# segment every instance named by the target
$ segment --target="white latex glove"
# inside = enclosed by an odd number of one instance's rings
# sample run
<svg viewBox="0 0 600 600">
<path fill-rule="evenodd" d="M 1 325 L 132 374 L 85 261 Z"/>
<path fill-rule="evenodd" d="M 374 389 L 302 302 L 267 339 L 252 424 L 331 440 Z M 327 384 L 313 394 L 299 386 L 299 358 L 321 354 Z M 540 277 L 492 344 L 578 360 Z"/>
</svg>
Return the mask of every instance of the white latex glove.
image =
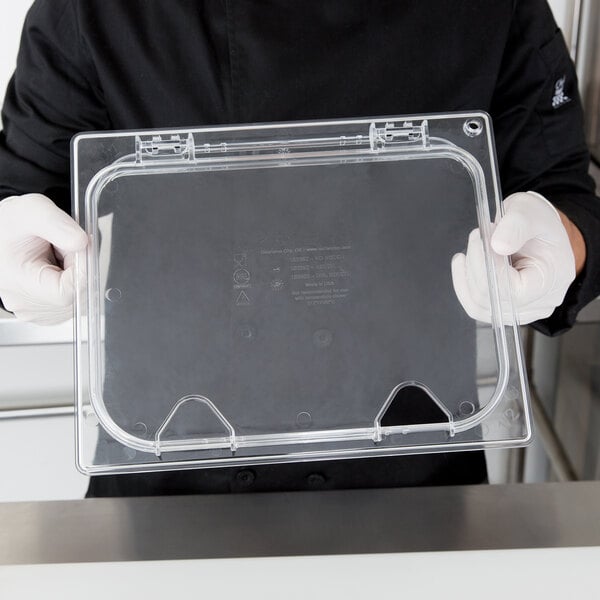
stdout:
<svg viewBox="0 0 600 600">
<path fill-rule="evenodd" d="M 68 214 L 61 210 L 46 196 L 38 194 L 8 197 L 0 202 L 0 296 L 6 308 L 22 320 L 46 325 L 59 323 L 72 317 L 74 296 L 74 257 L 76 252 L 84 249 L 87 244 L 87 235 Z"/>
<path fill-rule="evenodd" d="M 504 215 L 494 227 L 491 242 L 499 282 L 503 321 L 512 322 L 508 302 L 509 294 L 506 284 L 506 266 L 501 256 L 511 256 L 513 266 L 507 267 L 518 323 L 527 324 L 551 315 L 555 308 L 561 304 L 570 285 L 576 276 L 575 259 L 567 232 L 556 209 L 540 194 L 533 192 L 511 194 L 504 202 Z M 491 323 L 491 311 L 482 241 L 479 230 L 475 229 L 470 233 L 466 255 L 459 253 L 453 257 L 451 265 L 453 284 L 457 296 L 467 314 L 474 319 Z"/>
</svg>

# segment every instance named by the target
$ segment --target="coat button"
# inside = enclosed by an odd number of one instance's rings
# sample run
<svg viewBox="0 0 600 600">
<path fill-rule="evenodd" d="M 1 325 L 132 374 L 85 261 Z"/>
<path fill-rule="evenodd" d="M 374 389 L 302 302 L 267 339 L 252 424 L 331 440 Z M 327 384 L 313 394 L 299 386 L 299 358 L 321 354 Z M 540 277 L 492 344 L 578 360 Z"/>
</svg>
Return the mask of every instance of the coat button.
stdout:
<svg viewBox="0 0 600 600">
<path fill-rule="evenodd" d="M 255 472 L 249 469 L 244 469 L 239 471 L 236 475 L 236 480 L 241 486 L 246 487 L 252 485 L 256 478 Z"/>
<path fill-rule="evenodd" d="M 324 475 L 320 473 L 312 473 L 307 476 L 307 481 L 310 487 L 320 487 L 325 483 L 326 479 Z"/>
</svg>

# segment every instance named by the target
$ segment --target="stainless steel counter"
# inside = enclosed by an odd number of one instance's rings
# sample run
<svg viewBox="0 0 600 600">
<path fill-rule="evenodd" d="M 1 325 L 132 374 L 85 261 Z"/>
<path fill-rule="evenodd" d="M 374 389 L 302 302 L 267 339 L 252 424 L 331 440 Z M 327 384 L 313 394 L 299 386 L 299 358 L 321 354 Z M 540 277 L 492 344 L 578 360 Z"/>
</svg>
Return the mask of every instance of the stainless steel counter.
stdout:
<svg viewBox="0 0 600 600">
<path fill-rule="evenodd" d="M 107 499 L 38 503 L 0 504 L 0 564 L 24 564 L 310 555 L 384 553 L 432 551 L 600 546 L 600 481 L 556 484 L 370 490 Z"/>
</svg>

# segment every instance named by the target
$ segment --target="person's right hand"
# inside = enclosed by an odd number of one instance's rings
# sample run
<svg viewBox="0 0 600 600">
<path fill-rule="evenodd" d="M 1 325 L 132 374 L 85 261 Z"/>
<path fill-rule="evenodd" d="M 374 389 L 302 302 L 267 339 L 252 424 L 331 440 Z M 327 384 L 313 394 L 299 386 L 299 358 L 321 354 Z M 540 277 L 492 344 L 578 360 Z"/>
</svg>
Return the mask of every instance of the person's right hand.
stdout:
<svg viewBox="0 0 600 600">
<path fill-rule="evenodd" d="M 86 234 L 73 219 L 44 195 L 34 193 L 20 196 L 13 196 L 0 201 L 0 297 L 6 309 L 14 313 L 18 319 L 44 325 L 56 324 L 73 317 L 74 285 L 74 255 L 86 247 L 88 239 Z"/>
</svg>

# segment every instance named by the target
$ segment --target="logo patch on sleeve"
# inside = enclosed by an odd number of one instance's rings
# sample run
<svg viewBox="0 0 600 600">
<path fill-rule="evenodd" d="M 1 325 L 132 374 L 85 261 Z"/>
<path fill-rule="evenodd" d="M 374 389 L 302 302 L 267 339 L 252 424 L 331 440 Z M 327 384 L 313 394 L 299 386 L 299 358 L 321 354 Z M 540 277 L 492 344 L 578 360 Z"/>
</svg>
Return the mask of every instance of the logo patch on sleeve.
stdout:
<svg viewBox="0 0 600 600">
<path fill-rule="evenodd" d="M 552 108 L 556 109 L 565 104 L 571 101 L 571 98 L 565 94 L 564 88 L 565 86 L 566 76 L 563 76 L 557 80 L 554 85 L 554 94 L 552 98 Z"/>
</svg>

